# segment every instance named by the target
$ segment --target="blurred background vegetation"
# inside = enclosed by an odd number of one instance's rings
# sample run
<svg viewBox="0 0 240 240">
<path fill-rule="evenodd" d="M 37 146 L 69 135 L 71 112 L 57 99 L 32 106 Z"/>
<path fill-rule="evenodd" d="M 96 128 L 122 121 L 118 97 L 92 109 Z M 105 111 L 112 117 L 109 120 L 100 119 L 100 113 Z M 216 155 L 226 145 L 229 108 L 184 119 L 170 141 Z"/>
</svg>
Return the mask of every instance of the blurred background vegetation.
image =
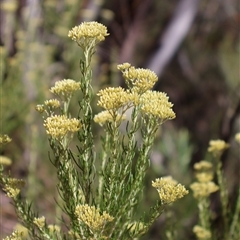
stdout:
<svg viewBox="0 0 240 240">
<path fill-rule="evenodd" d="M 142 210 L 147 211 L 158 195 L 151 186 L 151 182 L 154 178 L 169 175 L 187 186 L 193 181 L 192 166 L 195 162 L 209 157 L 206 153 L 209 140 L 219 138 L 231 143 L 235 133 L 240 131 L 240 54 L 239 28 L 240 20 L 239 5 L 237 0 L 170 0 L 17 0 L 1 0 L 0 11 L 0 54 L 1 78 L 0 105 L 1 133 L 7 134 L 14 140 L 2 149 L 0 153 L 12 159 L 13 163 L 8 169 L 13 176 L 25 179 L 28 183 L 24 194 L 31 199 L 41 215 L 53 220 L 54 197 L 56 177 L 48 157 L 49 148 L 40 115 L 35 111 L 35 105 L 40 104 L 50 97 L 48 89 L 58 80 L 69 78 L 78 80 L 80 73 L 78 68 L 81 51 L 67 36 L 69 29 L 83 21 L 97 21 L 107 26 L 110 34 L 105 41 L 98 47 L 93 66 L 94 70 L 93 86 L 97 90 L 106 86 L 123 86 L 123 81 L 116 69 L 116 64 L 128 62 L 137 67 L 149 68 L 158 74 L 159 80 L 155 87 L 156 90 L 167 92 L 177 115 L 176 119 L 165 124 L 159 132 L 156 143 L 151 154 L 151 169 L 147 172 L 146 185 L 146 194 Z M 165 239 L 165 229 L 169 222 L 173 223 L 172 228 L 178 232 L 177 239 L 194 239 L 191 228 L 197 221 L 197 205 L 191 194 L 175 204 L 167 214 L 163 214 L 144 239 Z M 233 142 L 233 148 L 222 156 L 230 197 L 230 207 L 234 207 L 240 176 L 239 150 Z M 7 197 L 1 192 L 0 232 L 2 237 L 10 233 L 17 222 L 14 210 Z M 219 202 L 217 196 L 213 196 L 214 225 L 219 226 L 218 215 Z M 72 112 L 77 114 L 77 95 L 72 104 Z M 94 135 L 98 136 L 100 130 L 96 128 Z"/>
</svg>

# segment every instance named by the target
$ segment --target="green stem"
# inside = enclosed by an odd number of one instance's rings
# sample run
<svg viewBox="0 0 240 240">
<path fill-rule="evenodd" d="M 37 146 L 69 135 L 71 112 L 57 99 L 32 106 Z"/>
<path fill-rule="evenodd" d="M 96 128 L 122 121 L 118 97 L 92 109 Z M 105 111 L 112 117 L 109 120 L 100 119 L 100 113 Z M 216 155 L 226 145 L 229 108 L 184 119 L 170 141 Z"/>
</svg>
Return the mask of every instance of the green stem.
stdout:
<svg viewBox="0 0 240 240">
<path fill-rule="evenodd" d="M 238 191 L 238 198 L 236 204 L 236 206 L 234 214 L 230 228 L 229 232 L 228 239 L 237 239 L 238 237 L 237 238 L 237 233 L 239 233 L 240 229 L 239 225 L 240 211 L 240 188 Z"/>
<path fill-rule="evenodd" d="M 210 231 L 210 219 L 209 208 L 210 202 L 208 198 L 202 198 L 201 200 L 200 198 L 198 205 L 199 211 L 200 225 L 205 229 Z"/>
<path fill-rule="evenodd" d="M 92 100 L 93 92 L 91 84 L 92 76 L 92 72 L 90 66 L 92 57 L 94 50 L 93 48 L 89 48 L 84 50 L 84 61 L 82 61 L 82 65 L 80 65 L 82 76 L 81 84 L 81 88 L 83 96 L 82 100 L 80 101 L 80 105 L 79 118 L 82 119 L 82 127 L 79 131 L 78 137 L 80 142 L 79 153 L 79 158 L 81 167 L 82 165 L 82 170 L 83 180 L 81 181 L 82 189 L 85 195 L 86 203 L 91 204 L 94 199 L 92 197 L 92 190 L 91 185 L 93 181 L 94 175 L 94 166 L 95 156 L 93 151 L 94 147 L 92 128 L 92 124 L 93 116 L 91 105 L 90 105 Z"/>
<path fill-rule="evenodd" d="M 227 190 L 226 186 L 224 182 L 222 168 L 222 163 L 220 159 L 221 158 L 219 158 L 215 160 L 217 160 L 217 168 L 216 170 L 218 183 L 220 190 L 220 197 L 222 208 L 222 214 L 224 227 L 223 225 L 224 237 L 224 239 L 227 240 L 228 224 L 228 212 L 227 208 L 228 202 L 228 197 Z"/>
</svg>

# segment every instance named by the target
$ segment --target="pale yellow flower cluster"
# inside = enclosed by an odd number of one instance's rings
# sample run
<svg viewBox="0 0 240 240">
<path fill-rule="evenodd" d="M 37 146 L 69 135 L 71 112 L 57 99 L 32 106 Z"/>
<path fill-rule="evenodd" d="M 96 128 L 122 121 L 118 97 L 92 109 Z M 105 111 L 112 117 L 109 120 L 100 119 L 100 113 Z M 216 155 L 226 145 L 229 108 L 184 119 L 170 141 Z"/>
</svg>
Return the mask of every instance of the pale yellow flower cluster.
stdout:
<svg viewBox="0 0 240 240">
<path fill-rule="evenodd" d="M 45 217 L 43 216 L 39 218 L 34 218 L 33 223 L 40 229 L 44 227 L 46 222 L 45 221 Z"/>
<path fill-rule="evenodd" d="M 104 25 L 94 21 L 92 22 L 84 22 L 82 23 L 78 26 L 73 27 L 72 30 L 69 31 L 68 35 L 72 40 L 77 42 L 79 46 L 83 48 L 84 49 L 87 47 L 93 47 L 98 43 L 104 40 L 107 35 L 108 37 L 107 29 Z"/>
<path fill-rule="evenodd" d="M 240 144 L 240 132 L 235 135 L 235 140 Z"/>
<path fill-rule="evenodd" d="M 100 97 L 98 102 L 97 105 L 107 110 L 115 110 L 115 111 L 119 109 L 129 105 L 129 101 L 131 100 L 131 95 L 125 91 L 122 87 L 118 87 L 114 88 L 112 87 L 111 87 L 104 89 L 99 91 L 99 92 L 97 95 Z"/>
<path fill-rule="evenodd" d="M 38 104 L 38 106 L 37 104 L 35 108 L 36 110 L 37 111 L 40 113 L 43 113 L 45 109 L 43 104 Z"/>
<path fill-rule="evenodd" d="M 225 141 L 221 140 L 211 140 L 209 144 L 208 152 L 213 152 L 211 153 L 215 156 L 221 156 L 222 153 L 228 148 L 229 148 L 229 143 L 228 145 Z"/>
<path fill-rule="evenodd" d="M 76 208 L 75 213 L 77 216 L 78 220 L 85 223 L 91 230 L 96 231 L 102 231 L 106 223 L 113 221 L 114 218 L 104 211 L 101 215 L 99 209 L 94 207 L 95 206 L 90 206 L 86 204 L 84 205 L 78 205 Z"/>
<path fill-rule="evenodd" d="M 80 82 L 77 82 L 71 79 L 64 79 L 60 81 L 58 81 L 56 82 L 54 87 L 51 88 L 50 91 L 51 92 L 59 96 L 64 98 L 64 100 L 71 98 L 74 92 L 80 89 Z"/>
<path fill-rule="evenodd" d="M 160 198 L 162 204 L 169 204 L 185 196 L 188 192 L 184 186 L 176 182 L 171 176 L 166 176 L 168 177 L 163 177 L 154 181 L 152 181 L 152 186 L 156 188 L 159 194 Z"/>
<path fill-rule="evenodd" d="M 122 71 L 125 81 L 129 89 L 131 89 L 131 92 L 135 92 L 141 95 L 143 93 L 153 88 L 158 79 L 157 75 L 152 71 L 148 69 L 137 68 L 137 69 L 129 64 L 130 63 L 126 63 L 118 65 L 118 69 Z"/>
<path fill-rule="evenodd" d="M 23 180 L 14 178 L 6 178 L 5 181 L 3 190 L 6 191 L 7 196 L 11 198 L 15 198 L 20 192 L 21 189 L 25 186 L 25 182 Z"/>
<path fill-rule="evenodd" d="M 48 107 L 52 109 L 54 109 L 60 107 L 60 102 L 56 99 L 52 99 L 44 101 L 44 104 Z"/>
<path fill-rule="evenodd" d="M 71 118 L 68 118 L 64 115 L 56 115 L 54 116 L 49 117 L 45 120 L 44 121 L 44 126 L 46 129 L 46 133 L 59 141 L 60 141 L 70 132 L 76 132 L 80 129 L 81 125 L 79 120 L 75 118 L 69 119 Z"/>
<path fill-rule="evenodd" d="M 209 196 L 210 194 L 219 190 L 219 187 L 212 181 L 214 176 L 213 166 L 212 163 L 203 160 L 199 162 L 194 164 L 194 166 L 196 177 L 198 181 L 191 184 L 190 187 L 192 189 L 194 197 L 198 199 L 205 198 Z"/>
<path fill-rule="evenodd" d="M 208 182 L 195 182 L 190 185 L 190 189 L 191 188 L 193 192 L 193 196 L 198 199 L 201 198 L 205 198 L 209 196 L 210 194 L 215 192 L 219 190 L 219 188 L 214 182 L 210 181 Z"/>
<path fill-rule="evenodd" d="M 23 234 L 21 231 L 15 230 L 11 235 L 6 237 L 3 239 L 1 240 L 22 240 Z"/>
<path fill-rule="evenodd" d="M 142 112 L 148 115 L 150 115 L 160 118 L 162 123 L 163 122 L 169 119 L 174 119 L 176 116 L 173 110 L 172 109 L 173 104 L 167 100 L 169 99 L 165 93 L 148 90 L 143 94 L 142 95 L 140 99 L 140 104 Z"/>
<path fill-rule="evenodd" d="M 12 164 L 12 163 L 11 159 L 5 156 L 0 156 L 0 164 L 8 166 Z"/>
<path fill-rule="evenodd" d="M 211 163 L 207 161 L 203 160 L 194 164 L 194 169 L 198 171 L 198 170 L 205 171 L 212 170 L 213 168 L 213 167 L 212 163 Z"/>
<path fill-rule="evenodd" d="M 196 235 L 198 240 L 203 240 L 210 239 L 211 237 L 211 232 L 200 226 L 196 225 L 195 227 L 194 225 L 193 231 Z"/>
<path fill-rule="evenodd" d="M 103 125 L 107 122 L 115 122 L 120 123 L 121 121 L 126 119 L 126 115 L 122 115 L 118 113 L 117 112 L 115 116 L 114 112 L 112 115 L 110 112 L 111 111 L 103 111 L 101 112 L 96 115 L 95 114 L 94 121 L 97 123 L 102 126 Z"/>
<path fill-rule="evenodd" d="M 4 190 L 6 191 L 8 197 L 13 198 L 13 199 L 17 197 L 17 196 L 20 192 L 20 189 L 16 188 L 11 188 L 13 187 L 6 186 L 5 188 L 4 186 Z"/>
<path fill-rule="evenodd" d="M 60 228 L 58 225 L 54 225 L 50 224 L 51 225 L 48 225 L 49 232 L 52 234 L 56 232 L 60 232 L 61 229 Z"/>
<path fill-rule="evenodd" d="M 160 123 L 177 117 L 172 109 L 173 105 L 169 100 L 168 96 L 164 93 L 150 90 L 154 85 L 158 79 L 155 73 L 147 69 L 137 69 L 133 67 L 128 63 L 123 63 L 125 64 L 118 65 L 118 69 L 122 71 L 126 83 L 128 87 L 127 91 L 121 87 L 116 88 L 110 87 L 99 91 L 98 95 L 100 98 L 97 104 L 102 107 L 108 111 L 112 110 L 116 113 L 120 108 L 122 113 L 133 106 L 140 106 L 141 113 L 160 119 Z M 98 118 L 98 122 L 104 122 L 107 120 Z M 106 118 L 106 114 L 101 116 Z"/>
<path fill-rule="evenodd" d="M 10 142 L 11 142 L 12 139 L 7 135 L 5 133 L 4 135 L 0 135 L 0 144 L 6 144 Z"/>
<path fill-rule="evenodd" d="M 214 176 L 213 167 L 213 165 L 209 162 L 203 160 L 199 162 L 194 164 L 194 168 L 196 172 L 195 173 L 196 177 L 199 182 L 208 182 L 212 180 Z"/>
<path fill-rule="evenodd" d="M 29 236 L 28 231 L 28 229 L 22 225 L 20 224 L 16 224 L 15 229 L 16 230 L 22 233 L 22 236 L 24 239 L 28 237 Z"/>
</svg>

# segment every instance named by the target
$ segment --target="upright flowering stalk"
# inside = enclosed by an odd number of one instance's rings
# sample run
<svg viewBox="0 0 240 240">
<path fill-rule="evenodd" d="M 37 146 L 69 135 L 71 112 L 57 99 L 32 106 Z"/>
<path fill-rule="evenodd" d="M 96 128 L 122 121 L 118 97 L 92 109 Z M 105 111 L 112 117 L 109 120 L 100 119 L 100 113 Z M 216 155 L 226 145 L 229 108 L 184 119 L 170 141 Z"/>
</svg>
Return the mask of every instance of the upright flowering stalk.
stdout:
<svg viewBox="0 0 240 240">
<path fill-rule="evenodd" d="M 212 154 L 214 158 L 214 162 L 216 166 L 216 171 L 218 184 L 220 189 L 220 195 L 222 207 L 222 215 L 224 223 L 224 231 L 225 239 L 227 238 L 228 226 L 229 222 L 228 203 L 228 196 L 226 184 L 224 181 L 222 166 L 221 157 L 224 151 L 229 148 L 229 144 L 222 140 L 211 140 L 209 143 L 209 145 L 208 152 L 212 153 Z"/>
<path fill-rule="evenodd" d="M 237 239 L 239 234 L 239 230 L 240 212 L 240 187 L 238 190 L 238 195 L 235 208 L 234 210 L 235 210 L 229 230 L 228 238 L 231 239 Z M 238 149 L 240 146 L 240 132 L 239 132 L 235 135 L 235 139 L 238 145 Z"/>
<path fill-rule="evenodd" d="M 173 104 L 168 101 L 168 97 L 165 93 L 157 92 L 151 90 L 158 79 L 156 74 L 148 69 L 136 68 L 126 63 L 117 66 L 122 73 L 128 89 L 110 87 L 99 91 L 98 95 L 99 97 L 98 105 L 105 110 L 94 117 L 95 121 L 105 128 L 108 142 L 104 141 L 104 157 L 101 171 L 99 193 L 98 197 L 100 205 L 109 212 L 114 211 L 114 220 L 109 236 L 119 239 L 127 232 L 123 227 L 119 230 L 119 226 L 123 226 L 127 219 L 133 217 L 135 208 L 138 204 L 143 191 L 143 182 L 146 170 L 149 165 L 149 152 L 152 146 L 155 134 L 161 124 L 168 120 L 175 118 L 175 114 L 172 109 Z M 143 232 L 143 228 L 136 227 L 134 231 L 137 237 L 143 234 L 150 225 L 146 225 Z M 126 136 L 119 129 L 120 124 L 125 120 L 127 121 Z M 131 108 L 131 120 L 126 120 L 125 113 Z M 155 208 L 155 219 L 160 215 L 159 208 Z M 137 142 L 138 134 L 138 129 L 142 137 L 141 141 Z M 115 198 L 115 201 L 110 200 Z"/>
<path fill-rule="evenodd" d="M 193 230 L 199 240 L 209 240 L 211 239 L 210 220 L 210 215 L 209 211 L 210 205 L 210 201 L 209 197 L 211 193 L 218 191 L 219 187 L 212 181 L 214 176 L 213 167 L 213 166 L 210 162 L 204 161 L 199 161 L 201 162 L 195 164 L 194 167 L 196 175 L 196 177 L 198 181 L 191 184 L 190 187 L 192 189 L 194 198 L 198 199 L 199 216 L 200 220 L 199 221 L 199 225 L 196 225 Z"/>
<path fill-rule="evenodd" d="M 13 199 L 20 217 L 34 239 L 68 239 L 97 240 L 110 239 L 114 240 L 137 239 L 148 231 L 151 225 L 159 216 L 164 207 L 185 196 L 188 192 L 185 188 L 170 177 L 157 179 L 151 183 L 157 190 L 160 198 L 150 213 L 151 221 L 145 222 L 145 215 L 140 217 L 136 213 L 143 193 L 145 172 L 149 166 L 149 153 L 159 126 L 168 120 L 175 119 L 173 105 L 165 93 L 151 90 L 158 79 L 155 73 L 148 69 L 136 68 L 127 63 L 118 65 L 118 69 L 122 72 L 127 88 L 117 87 L 110 87 L 100 90 L 97 95 L 99 99 L 97 105 L 104 110 L 93 117 L 91 104 L 93 95 L 93 91 L 91 83 L 92 75 L 90 64 L 97 44 L 105 39 L 108 34 L 105 26 L 95 22 L 85 22 L 69 31 L 68 36 L 79 45 L 83 52 L 83 58 L 80 62 L 81 80 L 77 82 L 71 79 L 64 79 L 55 83 L 50 90 L 57 98 L 49 99 L 35 109 L 43 115 L 44 125 L 52 151 L 50 159 L 56 169 L 58 178 L 58 189 L 59 197 L 57 201 L 61 209 L 69 218 L 69 225 L 67 220 L 65 229 L 69 229 L 68 233 L 62 233 L 61 228 L 56 225 L 48 225 L 46 217 L 39 217 L 31 211 L 31 205 L 20 200 L 20 190 L 23 183 L 15 179 L 9 178 L 0 179 L 8 196 Z M 97 156 L 100 164 L 95 164 L 95 152 L 92 126 L 93 120 L 102 126 L 106 134 L 102 139 L 102 150 Z M 74 92 L 79 93 L 79 109 L 77 118 L 72 117 L 69 111 L 69 105 Z M 70 150 L 70 143 L 74 137 L 74 133 L 78 134 L 77 152 Z M 61 219 L 63 213 L 57 210 L 56 218 Z M 126 130 L 122 131 L 122 121 L 126 121 Z M 127 120 L 126 111 L 131 111 L 131 117 Z M 100 173 L 99 177 L 95 178 L 96 173 Z M 13 233 L 14 238 L 18 233 Z"/>
<path fill-rule="evenodd" d="M 82 173 L 84 177 L 81 183 L 82 189 L 84 193 L 86 198 L 86 202 L 91 203 L 92 199 L 91 194 L 91 188 L 90 186 L 93 181 L 94 174 L 93 169 L 94 160 L 95 156 L 93 151 L 94 145 L 93 140 L 92 125 L 93 115 L 91 106 L 91 102 L 93 94 L 93 92 L 91 84 L 92 78 L 91 61 L 97 44 L 105 39 L 105 37 L 109 35 L 105 26 L 99 23 L 95 22 L 85 22 L 77 26 L 76 26 L 69 31 L 68 37 L 69 37 L 78 44 L 83 51 L 84 58 L 80 62 L 80 69 L 82 76 L 80 81 L 81 85 L 82 98 L 79 102 L 80 111 L 79 112 L 79 118 L 81 118 L 82 127 L 78 134 L 78 136 L 80 143 L 78 147 L 79 155 L 79 159 L 78 161 L 81 167 Z"/>
<path fill-rule="evenodd" d="M 71 200 L 78 196 L 78 173 L 71 159 L 71 155 L 69 149 L 69 145 L 73 137 L 74 133 L 79 131 L 82 126 L 79 119 L 71 118 L 71 114 L 69 112 L 69 105 L 72 98 L 73 94 L 80 90 L 80 82 L 77 82 L 71 79 L 62 79 L 64 80 L 57 81 L 53 87 L 51 87 L 50 92 L 54 94 L 60 100 L 53 98 L 55 99 L 46 100 L 43 105 L 37 105 L 36 110 L 43 114 L 44 122 L 44 126 L 49 137 L 49 142 L 52 149 L 54 157 L 51 160 L 53 164 L 56 168 L 59 181 L 58 188 L 59 192 L 58 197 L 58 205 L 56 205 L 56 223 L 58 223 L 62 213 L 61 204 L 65 205 L 65 209 L 69 214 L 74 216 L 75 207 L 77 203 L 75 203 Z M 76 226 L 77 219 L 72 219 L 72 224 Z"/>
</svg>

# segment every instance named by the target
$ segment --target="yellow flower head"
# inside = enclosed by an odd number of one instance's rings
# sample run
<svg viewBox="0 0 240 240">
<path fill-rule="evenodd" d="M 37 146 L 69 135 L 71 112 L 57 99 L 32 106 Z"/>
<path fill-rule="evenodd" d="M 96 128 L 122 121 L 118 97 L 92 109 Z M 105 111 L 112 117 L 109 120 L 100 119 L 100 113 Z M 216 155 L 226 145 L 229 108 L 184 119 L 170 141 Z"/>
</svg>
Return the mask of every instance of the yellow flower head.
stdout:
<svg viewBox="0 0 240 240">
<path fill-rule="evenodd" d="M 197 178 L 199 182 L 208 182 L 212 180 L 214 176 L 213 167 L 212 163 L 205 161 L 201 161 L 199 162 L 194 164 L 194 168 L 196 172 L 196 178 Z"/>
<path fill-rule="evenodd" d="M 2 240 L 22 240 L 23 234 L 21 231 L 17 230 L 16 230 L 9 236 L 8 236 Z"/>
<path fill-rule="evenodd" d="M 29 234 L 28 233 L 28 229 L 22 225 L 20 224 L 16 224 L 15 229 L 16 230 L 22 233 L 22 237 L 27 238 Z"/>
<path fill-rule="evenodd" d="M 207 161 L 201 160 L 203 161 L 198 162 L 194 164 L 194 169 L 198 171 L 205 171 L 212 170 L 213 166 L 212 163 L 211 163 Z"/>
<path fill-rule="evenodd" d="M 56 99 L 52 99 L 44 101 L 44 104 L 48 107 L 52 109 L 54 109 L 60 107 L 60 102 Z"/>
<path fill-rule="evenodd" d="M 117 65 L 117 69 L 123 72 L 124 74 L 125 71 L 129 71 L 128 70 L 131 66 L 132 65 L 128 63 L 125 63 Z"/>
<path fill-rule="evenodd" d="M 212 152 L 214 156 L 221 156 L 221 155 L 225 149 L 226 150 L 228 147 L 229 149 L 229 143 L 228 145 L 225 141 L 221 140 L 211 140 L 209 144 L 208 152 Z"/>
<path fill-rule="evenodd" d="M 4 156 L 0 156 L 0 164 L 5 165 L 7 166 L 12 164 L 12 162 L 10 158 Z"/>
<path fill-rule="evenodd" d="M 140 100 L 140 104 L 141 110 L 144 114 L 151 115 L 160 119 L 161 123 L 167 120 L 174 119 L 176 116 L 173 110 L 172 111 L 173 104 L 167 100 L 169 99 L 166 94 L 166 93 L 148 90 L 141 96 Z"/>
<path fill-rule="evenodd" d="M 45 217 L 43 216 L 39 218 L 34 218 L 33 222 L 37 227 L 41 229 L 42 228 L 45 226 Z"/>
<path fill-rule="evenodd" d="M 71 79 L 63 79 L 65 80 L 58 81 L 54 84 L 56 85 L 50 89 L 50 93 L 51 92 L 59 96 L 59 97 L 63 97 L 64 100 L 71 98 L 74 92 L 80 89 L 80 82 L 77 82 Z"/>
<path fill-rule="evenodd" d="M 211 232 L 200 226 L 196 225 L 195 227 L 194 225 L 193 231 L 199 240 L 203 240 L 210 239 L 211 237 Z"/>
<path fill-rule="evenodd" d="M 48 225 L 49 232 L 52 234 L 56 232 L 60 232 L 60 227 L 57 225 Z"/>
<path fill-rule="evenodd" d="M 69 31 L 68 36 L 69 37 L 74 41 L 76 41 L 80 47 L 84 49 L 90 47 L 90 48 L 96 46 L 97 44 L 105 39 L 105 37 L 109 35 L 107 32 L 107 27 L 102 24 L 92 21 L 94 22 L 84 22 L 82 23 L 78 26 L 73 27 L 72 30 Z"/>
<path fill-rule="evenodd" d="M 90 206 L 86 204 L 84 205 L 78 205 L 76 208 L 75 212 L 79 221 L 83 222 L 93 231 L 102 231 L 106 223 L 113 221 L 114 218 L 104 211 L 103 214 L 100 214 L 100 210 L 99 209 L 94 207 L 95 206 Z"/>
<path fill-rule="evenodd" d="M 0 135 L 0 144 L 4 144 L 3 145 L 8 143 L 11 142 L 12 139 L 7 135 L 5 133 L 4 135 Z"/>
<path fill-rule="evenodd" d="M 152 181 L 152 186 L 156 188 L 159 194 L 162 204 L 169 204 L 183 197 L 187 194 L 188 194 L 188 190 L 186 190 L 184 186 L 176 182 L 171 176 L 166 176 L 168 177 L 163 177 L 154 181 Z"/>
<path fill-rule="evenodd" d="M 127 118 L 126 117 L 126 116 L 118 113 L 114 114 L 111 114 L 110 111 L 103 111 L 101 112 L 96 115 L 95 114 L 94 121 L 97 123 L 102 126 L 103 125 L 107 122 L 115 122 L 119 123 Z"/>
<path fill-rule="evenodd" d="M 148 69 L 137 68 L 137 69 L 129 64 L 130 63 L 123 63 L 125 64 L 118 65 L 118 69 L 122 71 L 123 75 L 123 76 L 128 87 L 131 91 L 131 92 L 135 92 L 141 95 L 142 94 L 148 90 L 152 89 L 152 88 L 157 81 L 158 79 L 157 75 L 152 71 Z"/>
<path fill-rule="evenodd" d="M 71 119 L 66 117 L 65 115 L 57 115 L 49 117 L 45 120 L 44 121 L 44 125 L 46 129 L 46 133 L 59 141 L 60 141 L 70 132 L 76 132 L 80 129 L 81 125 L 78 119 L 74 118 Z"/>
<path fill-rule="evenodd" d="M 6 186 L 5 188 L 4 186 L 4 190 L 6 191 L 8 197 L 13 198 L 11 199 L 15 199 L 20 192 L 20 189 L 16 188 L 11 188 L 13 187 Z"/>
<path fill-rule="evenodd" d="M 131 95 L 126 92 L 122 87 L 112 88 L 114 87 L 110 87 L 99 91 L 99 93 L 97 94 L 100 98 L 97 104 L 99 106 L 107 110 L 117 110 L 126 106 L 128 107 L 126 108 L 130 107 L 130 105 Z"/>
<path fill-rule="evenodd" d="M 213 180 L 214 175 L 213 171 L 208 171 L 210 172 L 196 172 L 195 175 L 198 181 L 201 182 L 209 182 Z"/>
<path fill-rule="evenodd" d="M 6 178 L 4 183 L 4 191 L 6 191 L 7 196 L 11 198 L 15 198 L 20 192 L 21 189 L 25 186 L 25 182 L 23 180 L 14 178 Z"/>
<path fill-rule="evenodd" d="M 204 198 L 208 197 L 211 193 L 218 191 L 219 188 L 214 182 L 210 181 L 208 182 L 195 182 L 190 185 L 190 189 L 191 188 L 193 192 L 193 196 L 198 199 L 200 198 Z"/>
<path fill-rule="evenodd" d="M 40 105 L 36 105 L 35 110 L 36 108 L 36 111 L 40 112 L 38 113 L 43 113 L 45 109 L 44 106 L 45 105 L 40 104 L 42 105 L 38 104 Z"/>
<path fill-rule="evenodd" d="M 235 140 L 240 144 L 240 132 L 235 135 Z"/>
</svg>

